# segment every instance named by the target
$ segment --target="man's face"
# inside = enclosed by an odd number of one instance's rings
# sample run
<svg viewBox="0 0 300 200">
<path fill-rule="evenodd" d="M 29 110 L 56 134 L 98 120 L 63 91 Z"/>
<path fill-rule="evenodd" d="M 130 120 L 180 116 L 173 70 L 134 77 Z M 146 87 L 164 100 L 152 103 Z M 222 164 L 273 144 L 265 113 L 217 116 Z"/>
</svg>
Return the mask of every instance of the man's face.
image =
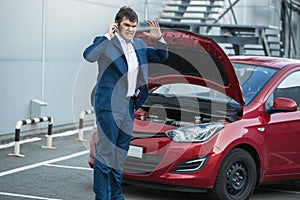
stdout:
<svg viewBox="0 0 300 200">
<path fill-rule="evenodd" d="M 137 23 L 135 20 L 135 22 L 131 22 L 128 18 L 124 17 L 123 18 L 119 25 L 119 34 L 122 38 L 128 42 L 135 36 Z"/>
</svg>

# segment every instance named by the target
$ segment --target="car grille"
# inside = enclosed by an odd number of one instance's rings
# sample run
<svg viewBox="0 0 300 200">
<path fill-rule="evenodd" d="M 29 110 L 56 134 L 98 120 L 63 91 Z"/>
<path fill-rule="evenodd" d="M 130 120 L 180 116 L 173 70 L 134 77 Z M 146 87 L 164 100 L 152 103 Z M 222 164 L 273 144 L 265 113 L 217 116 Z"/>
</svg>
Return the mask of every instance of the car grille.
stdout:
<svg viewBox="0 0 300 200">
<path fill-rule="evenodd" d="M 128 173 L 137 174 L 148 174 L 152 172 L 153 172 L 156 167 L 161 161 L 163 158 L 162 156 L 146 154 L 145 155 L 144 153 L 142 158 L 137 158 L 128 156 L 125 162 L 124 167 L 124 172 Z"/>
</svg>

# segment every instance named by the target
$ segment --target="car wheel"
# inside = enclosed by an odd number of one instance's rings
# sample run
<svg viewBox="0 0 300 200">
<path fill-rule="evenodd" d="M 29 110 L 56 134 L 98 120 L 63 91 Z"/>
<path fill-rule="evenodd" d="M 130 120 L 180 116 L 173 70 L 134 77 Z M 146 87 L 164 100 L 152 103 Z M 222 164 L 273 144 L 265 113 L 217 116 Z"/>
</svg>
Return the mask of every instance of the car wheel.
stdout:
<svg viewBox="0 0 300 200">
<path fill-rule="evenodd" d="M 233 149 L 224 159 L 218 171 L 214 187 L 210 192 L 210 195 L 213 200 L 246 200 L 250 198 L 254 191 L 257 180 L 257 170 L 255 162 L 251 155 L 247 151 L 240 149 Z"/>
</svg>

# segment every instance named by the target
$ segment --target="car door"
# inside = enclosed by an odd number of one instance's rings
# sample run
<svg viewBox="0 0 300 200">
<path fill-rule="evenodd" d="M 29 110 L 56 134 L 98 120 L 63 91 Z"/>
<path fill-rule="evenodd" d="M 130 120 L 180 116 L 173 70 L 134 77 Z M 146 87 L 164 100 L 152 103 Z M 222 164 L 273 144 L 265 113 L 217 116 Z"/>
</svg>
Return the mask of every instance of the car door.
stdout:
<svg viewBox="0 0 300 200">
<path fill-rule="evenodd" d="M 289 74 L 279 83 L 270 96 L 267 101 L 266 105 L 266 109 L 273 105 L 274 98 L 281 97 L 288 98 L 294 100 L 297 104 L 298 110 L 295 112 L 281 112 L 275 113 L 270 115 L 270 119 L 265 129 L 265 138 L 267 150 L 267 158 L 268 162 L 267 166 L 266 175 L 267 179 L 271 179 L 272 181 L 290 177 L 293 179 L 300 178 L 300 109 L 300 69 L 299 71 L 295 71 Z"/>
</svg>

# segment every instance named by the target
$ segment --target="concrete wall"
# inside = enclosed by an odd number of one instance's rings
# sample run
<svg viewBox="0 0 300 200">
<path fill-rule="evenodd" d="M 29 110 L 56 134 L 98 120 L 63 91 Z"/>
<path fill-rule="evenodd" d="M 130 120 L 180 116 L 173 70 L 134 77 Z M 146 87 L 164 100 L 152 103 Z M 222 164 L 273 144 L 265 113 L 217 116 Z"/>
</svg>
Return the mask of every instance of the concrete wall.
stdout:
<svg viewBox="0 0 300 200">
<path fill-rule="evenodd" d="M 48 106 L 43 106 L 41 116 L 48 115 L 54 118 L 54 127 L 67 124 L 78 123 L 80 111 L 90 109 L 90 91 L 95 82 L 97 73 L 96 64 L 85 63 L 82 57 L 83 50 L 90 44 L 95 36 L 104 34 L 111 23 L 117 10 L 124 5 L 132 6 L 139 15 L 141 22 L 145 19 L 144 13 L 146 0 L 112 0 L 108 1 L 98 0 L 0 0 L 0 93 L 0 135 L 14 132 L 16 121 L 31 118 L 31 108 L 30 103 L 33 98 L 46 102 Z M 279 12 L 276 6 L 280 1 L 276 0 L 253 0 L 249 1 L 241 0 L 235 8 L 239 14 L 238 23 L 243 24 L 256 22 L 274 24 Z M 156 19 L 164 1 L 158 0 L 148 0 L 149 19 Z M 25 126 L 22 130 L 37 128 L 37 126 Z M 298 45 L 300 37 L 297 30 Z M 233 22 L 230 16 L 227 20 Z"/>
<path fill-rule="evenodd" d="M 90 109 L 89 92 L 95 82 L 97 70 L 95 64 L 88 64 L 83 61 L 82 52 L 93 40 L 95 36 L 104 34 L 109 26 L 113 21 L 115 13 L 121 6 L 126 5 L 133 7 L 139 13 L 140 20 L 144 20 L 144 1 L 138 0 L 126 0 L 122 1 L 116 0 L 105 1 L 97 0 L 0 0 L 0 52 L 0 89 L 1 93 L 0 106 L 0 135 L 14 132 L 17 121 L 31 118 L 30 112 L 31 108 L 30 103 L 32 99 L 39 99 L 49 104 L 41 108 L 42 114 L 53 117 L 55 126 L 73 123 L 77 124 L 81 110 Z M 149 12 L 149 17 L 153 18 L 153 13 L 157 13 L 157 9 L 151 9 L 161 5 L 161 1 L 149 0 L 149 7 L 153 12 Z M 38 127 L 36 126 L 23 126 L 22 131 Z"/>
</svg>

